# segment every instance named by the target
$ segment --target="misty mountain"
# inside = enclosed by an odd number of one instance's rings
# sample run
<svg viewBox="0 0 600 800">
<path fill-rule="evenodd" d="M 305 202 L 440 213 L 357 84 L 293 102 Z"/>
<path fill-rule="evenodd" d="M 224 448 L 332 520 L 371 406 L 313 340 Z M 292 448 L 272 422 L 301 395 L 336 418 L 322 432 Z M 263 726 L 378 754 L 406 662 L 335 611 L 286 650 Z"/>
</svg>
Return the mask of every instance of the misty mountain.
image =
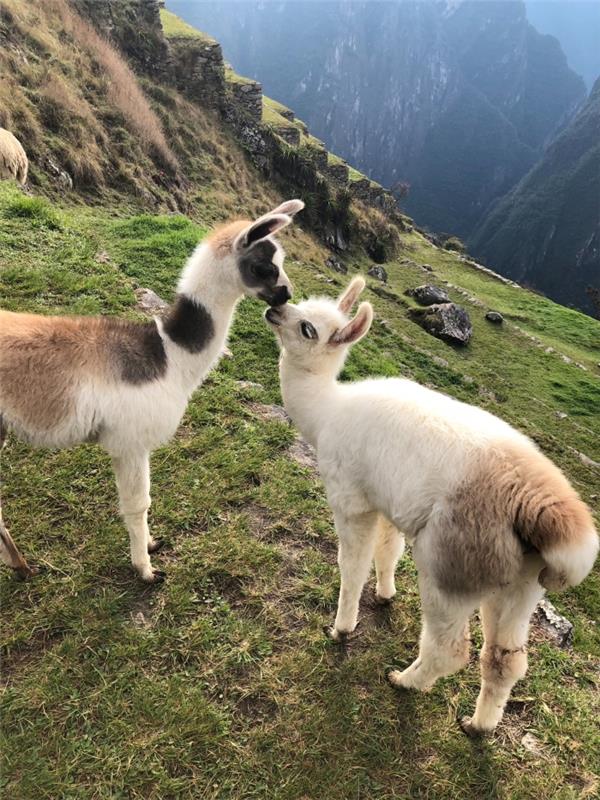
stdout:
<svg viewBox="0 0 600 800">
<path fill-rule="evenodd" d="M 556 38 L 541 35 L 529 24 L 523 2 L 376 2 L 201 2 L 169 0 L 168 7 L 221 41 L 226 57 L 242 72 L 261 81 L 269 94 L 291 106 L 327 146 L 387 187 L 402 181 L 412 184 L 405 208 L 424 226 L 469 237 L 495 200 L 508 192 L 531 169 L 557 131 L 568 122 L 586 94 L 583 82 L 569 67 Z"/>
<path fill-rule="evenodd" d="M 473 237 L 472 249 L 475 254 L 491 263 L 504 274 L 519 282 L 532 285 L 562 303 L 571 303 L 588 312 L 592 312 L 592 303 L 585 290 L 590 284 L 600 289 L 600 79 L 597 80 L 587 102 L 567 129 L 549 146 L 542 159 L 511 193 L 501 200 Z"/>
<path fill-rule="evenodd" d="M 558 39 L 571 67 L 583 77 L 589 90 L 600 75 L 600 3 L 595 0 L 526 0 L 527 16 L 530 22 L 540 33 L 553 35 Z"/>
</svg>

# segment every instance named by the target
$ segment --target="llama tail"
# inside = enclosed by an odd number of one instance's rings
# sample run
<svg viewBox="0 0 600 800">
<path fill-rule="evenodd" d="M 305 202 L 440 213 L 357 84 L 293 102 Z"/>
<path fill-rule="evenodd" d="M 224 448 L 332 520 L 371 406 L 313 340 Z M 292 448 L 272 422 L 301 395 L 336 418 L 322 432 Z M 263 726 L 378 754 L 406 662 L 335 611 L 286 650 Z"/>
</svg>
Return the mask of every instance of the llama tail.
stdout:
<svg viewBox="0 0 600 800">
<path fill-rule="evenodd" d="M 537 549 L 546 565 L 540 573 L 539 581 L 547 590 L 558 591 L 580 584 L 592 569 L 599 550 L 599 539 L 590 511 L 558 468 L 537 451 L 534 456 L 528 453 L 527 464 L 522 463 L 517 466 L 521 477 L 519 489 L 513 494 L 514 526 L 520 537 Z"/>
<path fill-rule="evenodd" d="M 584 530 L 572 530 L 573 536 L 569 542 L 542 550 L 541 554 L 546 566 L 539 575 L 539 581 L 548 591 L 560 591 L 569 587 L 577 585 L 582 582 L 593 568 L 599 549 L 598 532 L 592 527 Z"/>
</svg>

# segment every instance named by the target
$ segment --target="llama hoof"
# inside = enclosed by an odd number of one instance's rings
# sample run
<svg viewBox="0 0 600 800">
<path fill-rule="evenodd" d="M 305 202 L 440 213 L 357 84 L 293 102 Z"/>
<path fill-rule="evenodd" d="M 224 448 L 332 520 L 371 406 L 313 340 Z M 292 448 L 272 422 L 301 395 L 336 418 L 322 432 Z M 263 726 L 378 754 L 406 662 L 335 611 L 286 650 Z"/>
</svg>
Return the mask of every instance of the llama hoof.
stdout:
<svg viewBox="0 0 600 800">
<path fill-rule="evenodd" d="M 151 544 L 148 545 L 148 553 L 151 554 L 155 553 L 162 549 L 166 543 L 164 539 L 160 538 L 158 539 L 154 539 Z"/>
<path fill-rule="evenodd" d="M 340 632 L 336 630 L 334 626 L 323 625 L 323 631 L 327 638 L 333 641 L 337 642 L 341 642 L 345 640 L 346 634 Z"/>
<path fill-rule="evenodd" d="M 323 630 L 327 638 L 335 642 L 342 644 L 348 641 L 350 637 L 350 633 L 337 630 L 334 626 L 328 626 L 323 626 Z"/>
<path fill-rule="evenodd" d="M 156 569 L 152 569 L 148 574 L 139 575 L 142 581 L 148 584 L 159 584 L 164 582 L 166 578 L 166 572 Z"/>
<path fill-rule="evenodd" d="M 389 670 L 387 674 L 387 678 L 390 684 L 396 689 L 411 690 L 426 692 L 431 688 L 429 685 L 424 685 L 415 678 L 415 670 L 410 667 L 402 671 L 398 670 Z"/>
<path fill-rule="evenodd" d="M 40 567 L 32 567 L 28 565 L 23 566 L 14 568 L 14 573 L 19 581 L 26 581 L 31 579 L 40 573 Z"/>
<path fill-rule="evenodd" d="M 396 689 L 406 689 L 407 687 L 400 681 L 401 671 L 389 668 L 385 672 L 386 678 L 390 685 Z"/>
<path fill-rule="evenodd" d="M 376 592 L 375 599 L 377 604 L 381 606 L 387 606 L 391 605 L 395 597 L 395 593 L 389 597 L 385 597 L 377 593 Z"/>
<path fill-rule="evenodd" d="M 474 739 L 478 739 L 484 737 L 490 733 L 490 732 L 473 727 L 472 718 L 468 716 L 464 716 L 459 720 L 459 724 L 462 730 L 469 738 Z"/>
</svg>

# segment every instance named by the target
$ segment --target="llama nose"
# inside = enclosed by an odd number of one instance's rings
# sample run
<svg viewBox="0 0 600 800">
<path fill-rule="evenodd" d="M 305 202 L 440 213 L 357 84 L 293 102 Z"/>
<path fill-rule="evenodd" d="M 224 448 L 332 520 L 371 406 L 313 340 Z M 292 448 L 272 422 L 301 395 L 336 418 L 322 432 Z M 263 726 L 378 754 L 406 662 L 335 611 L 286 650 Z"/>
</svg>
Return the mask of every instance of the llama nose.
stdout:
<svg viewBox="0 0 600 800">
<path fill-rule="evenodd" d="M 288 286 L 285 285 L 276 287 L 273 296 L 273 301 L 270 305 L 277 306 L 284 305 L 287 301 L 291 299 L 291 294 Z"/>
</svg>

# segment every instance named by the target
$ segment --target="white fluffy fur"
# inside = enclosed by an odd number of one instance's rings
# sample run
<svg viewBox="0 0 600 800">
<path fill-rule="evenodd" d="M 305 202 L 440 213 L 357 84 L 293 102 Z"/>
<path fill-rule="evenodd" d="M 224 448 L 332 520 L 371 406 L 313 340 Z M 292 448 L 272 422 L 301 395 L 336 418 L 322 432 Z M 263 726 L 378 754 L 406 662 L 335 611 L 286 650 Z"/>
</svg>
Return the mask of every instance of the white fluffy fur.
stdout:
<svg viewBox="0 0 600 800">
<path fill-rule="evenodd" d="M 418 571 L 423 613 L 423 627 L 419 658 L 403 672 L 391 672 L 390 681 L 397 686 L 427 690 L 439 678 L 467 664 L 469 647 L 468 618 L 481 604 L 487 643 L 482 654 L 482 689 L 473 721 L 466 724 L 469 730 L 489 731 L 497 724 L 514 681 L 525 675 L 529 618 L 544 591 L 537 578 L 544 564 L 538 553 L 523 556 L 523 568 L 515 583 L 498 587 L 484 596 L 468 591 L 454 595 L 441 590 L 432 577 L 433 559 L 441 557 L 432 545 L 428 529 L 483 454 L 505 445 L 536 449 L 528 439 L 495 416 L 404 379 L 373 379 L 355 383 L 336 382 L 350 345 L 366 334 L 373 318 L 370 304 L 362 303 L 355 318 L 349 321 L 346 315 L 364 287 L 364 281 L 357 277 L 338 301 L 314 299 L 265 314 L 281 342 L 280 372 L 282 393 L 286 409 L 307 440 L 316 447 L 319 466 L 339 537 L 340 594 L 336 619 L 330 634 L 336 640 L 353 631 L 357 623 L 360 595 L 374 559 L 378 578 L 377 593 L 384 600 L 395 594 L 393 572 L 403 548 L 403 534 L 411 542 Z M 590 571 L 596 552 L 587 552 L 582 559 L 580 580 Z"/>
<path fill-rule="evenodd" d="M 15 179 L 22 185 L 26 184 L 28 172 L 28 159 L 25 151 L 18 139 L 9 131 L 0 127 L 0 179 Z"/>
</svg>

